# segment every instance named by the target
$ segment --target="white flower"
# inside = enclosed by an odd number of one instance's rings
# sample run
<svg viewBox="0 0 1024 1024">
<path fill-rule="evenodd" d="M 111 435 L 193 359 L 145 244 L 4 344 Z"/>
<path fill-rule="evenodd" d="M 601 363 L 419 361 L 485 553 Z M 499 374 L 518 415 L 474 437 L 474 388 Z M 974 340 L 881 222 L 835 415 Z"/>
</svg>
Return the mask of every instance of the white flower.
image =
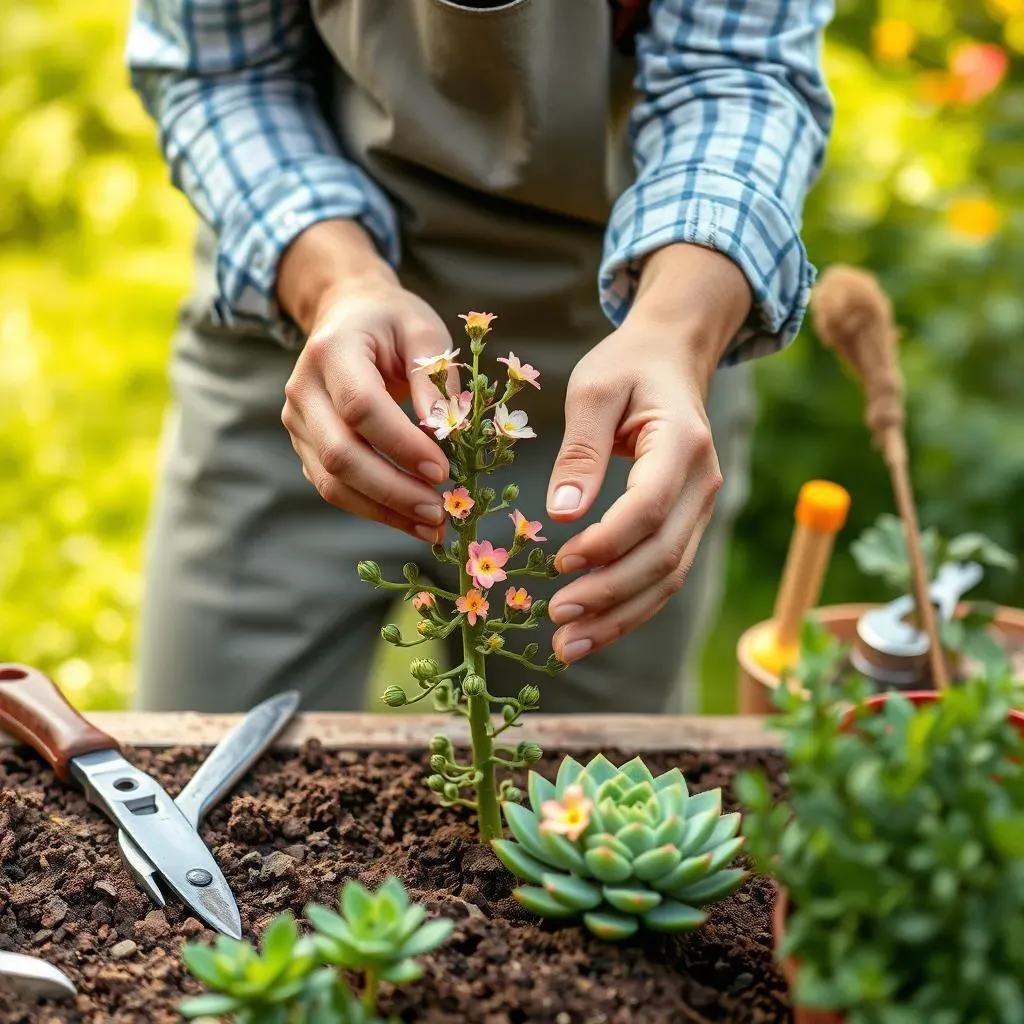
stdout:
<svg viewBox="0 0 1024 1024">
<path fill-rule="evenodd" d="M 421 421 L 422 425 L 430 427 L 438 440 L 443 440 L 455 431 L 462 429 L 467 425 L 473 404 L 472 392 L 465 391 L 458 395 L 437 399 L 432 406 L 427 417 Z"/>
<path fill-rule="evenodd" d="M 495 429 L 498 434 L 511 439 L 518 439 L 533 438 L 537 436 L 534 430 L 527 425 L 527 414 L 520 410 L 510 412 L 502 403 L 495 408 L 493 419 Z"/>
<path fill-rule="evenodd" d="M 455 358 L 459 353 L 459 349 L 449 349 L 439 355 L 424 357 L 417 357 L 413 361 L 416 365 L 413 372 L 425 372 L 428 376 L 445 371 L 453 366 L 465 366 L 466 364 L 455 362 Z"/>
</svg>

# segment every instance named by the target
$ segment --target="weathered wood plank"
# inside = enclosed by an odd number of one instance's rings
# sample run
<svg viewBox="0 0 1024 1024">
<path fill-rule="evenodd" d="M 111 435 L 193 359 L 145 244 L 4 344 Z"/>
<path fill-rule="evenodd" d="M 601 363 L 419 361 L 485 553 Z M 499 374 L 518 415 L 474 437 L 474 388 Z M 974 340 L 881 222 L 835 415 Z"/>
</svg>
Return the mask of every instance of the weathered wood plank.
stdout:
<svg viewBox="0 0 1024 1024">
<path fill-rule="evenodd" d="M 733 750 L 778 748 L 778 736 L 767 728 L 764 719 L 752 716 L 530 715 L 520 734 L 555 752 L 618 747 L 628 751 L 685 750 Z M 318 739 L 329 749 L 368 750 L 423 749 L 433 734 L 444 731 L 459 743 L 469 738 L 463 723 L 441 715 L 400 715 L 345 713 L 310 713 L 297 716 L 277 744 L 284 749 L 293 749 L 312 737 Z M 89 714 L 90 721 L 125 743 L 138 746 L 213 745 L 240 716 L 236 715 L 212 715 L 193 713 L 105 713 Z M 0 747 L 15 742 L 0 730 Z"/>
</svg>

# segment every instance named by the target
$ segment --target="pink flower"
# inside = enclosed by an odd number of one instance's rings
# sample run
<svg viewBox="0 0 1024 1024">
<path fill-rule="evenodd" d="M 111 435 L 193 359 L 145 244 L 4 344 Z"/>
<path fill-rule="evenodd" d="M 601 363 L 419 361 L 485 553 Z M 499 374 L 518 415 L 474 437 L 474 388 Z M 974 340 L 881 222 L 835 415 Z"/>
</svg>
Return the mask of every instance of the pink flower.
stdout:
<svg viewBox="0 0 1024 1024">
<path fill-rule="evenodd" d="M 466 487 L 458 487 L 451 491 L 444 491 L 442 495 L 444 509 L 454 520 L 462 520 L 466 519 L 476 503 Z"/>
<path fill-rule="evenodd" d="M 510 555 L 506 549 L 493 547 L 490 541 L 470 542 L 468 550 L 469 557 L 465 569 L 473 579 L 476 586 L 483 590 L 488 589 L 498 582 L 504 581 L 507 577 L 502 568 L 506 563 Z"/>
<path fill-rule="evenodd" d="M 508 368 L 508 377 L 510 381 L 514 381 L 521 384 L 527 383 L 540 390 L 539 377 L 541 373 L 529 364 L 522 364 L 519 358 L 510 352 L 508 358 L 498 357 L 497 362 L 505 364 Z"/>
<path fill-rule="evenodd" d="M 423 591 L 416 594 L 412 600 L 412 604 L 417 611 L 422 611 L 427 610 L 433 607 L 435 603 L 434 595 L 427 591 Z"/>
<path fill-rule="evenodd" d="M 426 357 L 417 357 L 413 361 L 416 365 L 412 372 L 425 372 L 428 376 L 445 371 L 453 366 L 465 366 L 466 364 L 455 362 L 455 358 L 459 353 L 459 349 L 449 349 L 438 355 Z"/>
<path fill-rule="evenodd" d="M 459 597 L 456 601 L 456 606 L 458 610 L 466 615 L 470 625 L 476 625 L 478 618 L 485 618 L 490 605 L 480 590 L 473 588 L 465 595 Z"/>
<path fill-rule="evenodd" d="M 516 539 L 530 540 L 536 542 L 544 541 L 547 539 L 540 536 L 540 530 L 544 527 L 540 521 L 528 521 L 524 515 L 518 510 L 514 510 L 510 517 L 514 523 Z"/>
<path fill-rule="evenodd" d="M 583 788 L 578 784 L 573 784 L 567 788 L 561 800 L 547 800 L 542 803 L 540 831 L 544 833 L 565 835 L 570 841 L 576 841 L 589 826 L 593 804 L 591 800 L 585 796 Z"/>
<path fill-rule="evenodd" d="M 517 590 L 514 586 L 510 586 L 506 593 L 506 604 L 511 610 L 525 612 L 529 610 L 532 604 L 532 599 L 524 587 Z"/>
<path fill-rule="evenodd" d="M 537 433 L 527 425 L 527 414 L 520 410 L 510 412 L 502 403 L 495 408 L 493 419 L 495 429 L 498 434 L 513 439 L 535 438 Z"/>
<path fill-rule="evenodd" d="M 466 323 L 466 332 L 473 338 L 481 337 L 490 331 L 490 323 L 497 318 L 495 314 L 476 312 L 471 311 L 467 314 L 460 314 L 459 318 L 463 319 Z"/>
<path fill-rule="evenodd" d="M 469 416 L 472 410 L 473 401 L 471 392 L 465 391 L 459 395 L 439 398 L 433 404 L 427 417 L 421 421 L 422 425 L 430 427 L 438 440 L 446 439 L 452 432 L 463 429 L 467 425 Z"/>
</svg>

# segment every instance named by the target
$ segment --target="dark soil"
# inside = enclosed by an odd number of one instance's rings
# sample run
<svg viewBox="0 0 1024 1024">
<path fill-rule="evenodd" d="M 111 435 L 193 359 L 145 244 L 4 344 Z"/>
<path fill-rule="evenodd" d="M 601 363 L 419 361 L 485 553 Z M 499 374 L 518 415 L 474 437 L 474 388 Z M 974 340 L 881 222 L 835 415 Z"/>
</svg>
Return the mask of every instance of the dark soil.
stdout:
<svg viewBox="0 0 1024 1024">
<path fill-rule="evenodd" d="M 580 927 L 539 924 L 510 897 L 514 882 L 489 851 L 480 848 L 464 815 L 436 807 L 421 783 L 427 760 L 400 755 L 329 753 L 313 742 L 298 754 L 268 755 L 206 822 L 202 832 L 234 890 L 247 934 L 260 933 L 274 914 L 288 908 L 299 915 L 308 901 L 335 902 L 339 883 L 350 876 L 375 885 L 392 872 L 435 911 L 459 922 L 449 943 L 425 959 L 426 977 L 403 991 L 384 986 L 382 1009 L 417 1024 L 687 1024 L 791 1021 L 784 982 L 772 961 L 770 926 L 772 890 L 766 881 L 753 878 L 737 895 L 713 907 L 704 929 L 681 936 L 647 936 L 617 946 L 601 943 Z M 213 938 L 176 900 L 157 912 L 134 887 L 119 860 L 113 826 L 77 792 L 60 784 L 38 758 L 6 749 L 0 751 L 0 948 L 40 955 L 65 970 L 80 990 L 74 1003 L 18 1003 L 0 994 L 0 1020 L 7 1024 L 179 1022 L 174 1006 L 185 995 L 200 991 L 178 961 L 183 940 Z M 782 762 L 772 755 L 737 757 L 684 753 L 649 758 L 657 771 L 679 763 L 696 791 L 722 785 L 728 804 L 736 769 L 757 762 L 777 778 Z M 162 751 L 132 750 L 127 756 L 177 793 L 205 754 L 196 747 Z M 548 774 L 554 759 L 539 766 Z"/>
</svg>

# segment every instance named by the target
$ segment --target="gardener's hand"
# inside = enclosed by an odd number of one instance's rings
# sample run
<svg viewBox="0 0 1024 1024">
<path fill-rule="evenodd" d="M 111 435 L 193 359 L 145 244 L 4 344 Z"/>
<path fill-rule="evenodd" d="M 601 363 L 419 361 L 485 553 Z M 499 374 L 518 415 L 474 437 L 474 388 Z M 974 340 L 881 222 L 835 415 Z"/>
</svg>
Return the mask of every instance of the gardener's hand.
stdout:
<svg viewBox="0 0 1024 1024">
<path fill-rule="evenodd" d="M 279 301 L 309 336 L 286 386 L 282 419 L 308 479 L 327 502 L 362 517 L 384 523 L 432 543 L 441 540 L 445 515 L 435 486 L 448 478 L 447 458 L 433 439 L 412 422 L 398 404 L 411 394 L 417 415 L 425 417 L 438 392 L 425 373 L 412 373 L 415 358 L 439 354 L 453 345 L 444 323 L 427 304 L 403 288 L 360 227 L 348 222 L 327 220 L 301 234 L 281 259 L 277 287 Z"/>
<path fill-rule="evenodd" d="M 580 361 L 570 379 L 566 404 L 566 431 L 548 490 L 548 513 L 553 519 L 570 522 L 582 516 L 597 497 L 612 453 L 634 459 L 626 489 L 601 519 L 567 542 L 556 556 L 556 567 L 565 574 L 595 569 L 561 588 L 550 604 L 549 616 L 561 627 L 554 637 L 555 653 L 567 664 L 600 649 L 652 618 L 684 583 L 722 482 L 705 408 L 707 388 L 718 361 L 750 311 L 751 293 L 741 270 L 723 255 L 693 246 L 675 245 L 655 253 L 645 264 L 636 301 L 622 326 Z"/>
</svg>

